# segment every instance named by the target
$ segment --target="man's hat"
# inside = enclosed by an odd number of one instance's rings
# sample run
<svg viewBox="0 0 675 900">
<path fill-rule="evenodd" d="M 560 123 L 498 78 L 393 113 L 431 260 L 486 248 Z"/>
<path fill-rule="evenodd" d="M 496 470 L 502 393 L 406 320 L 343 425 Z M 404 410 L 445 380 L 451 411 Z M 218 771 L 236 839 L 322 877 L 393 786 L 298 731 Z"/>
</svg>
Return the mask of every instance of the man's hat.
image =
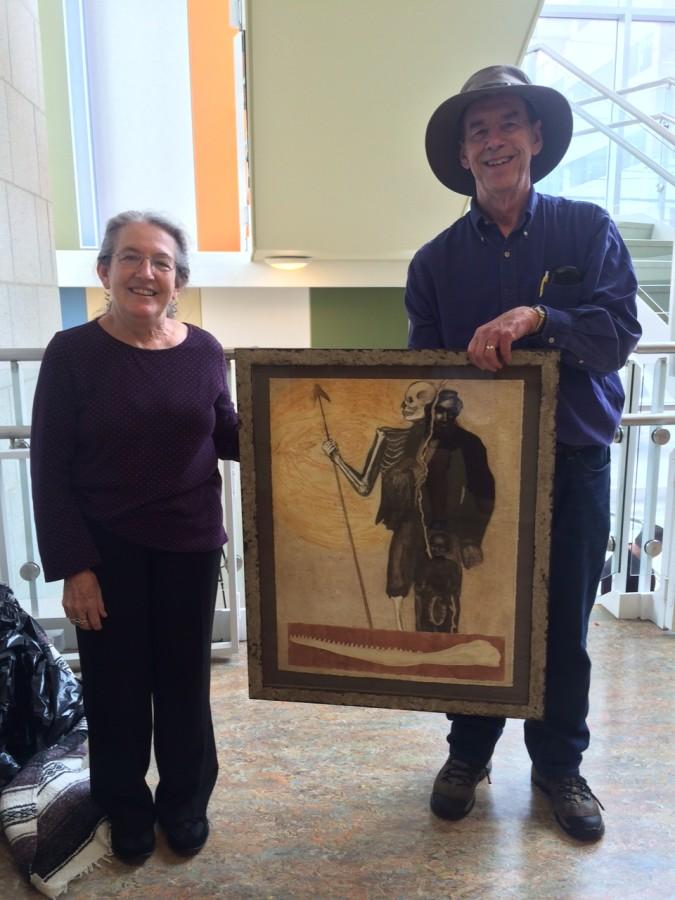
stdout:
<svg viewBox="0 0 675 900">
<path fill-rule="evenodd" d="M 496 65 L 481 69 L 469 78 L 459 93 L 444 101 L 431 116 L 426 133 L 426 151 L 428 160 L 435 175 L 446 186 L 459 194 L 472 195 L 475 189 L 474 176 L 460 164 L 459 149 L 461 139 L 460 126 L 464 112 L 472 102 L 503 92 L 521 97 L 531 105 L 542 124 L 543 145 L 539 154 L 531 158 L 531 182 L 538 181 L 554 169 L 565 154 L 572 136 L 573 118 L 569 103 L 562 94 L 551 88 L 533 84 L 523 71 L 513 66 Z"/>
</svg>

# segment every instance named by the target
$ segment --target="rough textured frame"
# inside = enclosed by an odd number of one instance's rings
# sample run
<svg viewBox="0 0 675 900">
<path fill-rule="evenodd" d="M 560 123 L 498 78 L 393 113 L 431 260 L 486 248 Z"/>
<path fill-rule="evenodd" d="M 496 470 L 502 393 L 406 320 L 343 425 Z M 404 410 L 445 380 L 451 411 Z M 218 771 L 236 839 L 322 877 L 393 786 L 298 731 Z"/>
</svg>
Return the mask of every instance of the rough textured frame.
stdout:
<svg viewBox="0 0 675 900">
<path fill-rule="evenodd" d="M 241 422 L 241 471 L 247 613 L 250 697 L 258 699 L 313 702 L 527 718 L 542 718 L 544 706 L 550 529 L 555 455 L 555 414 L 557 401 L 559 360 L 557 352 L 514 352 L 511 366 L 494 376 L 470 367 L 465 353 L 445 351 L 351 350 L 282 350 L 248 349 L 236 351 L 237 397 Z M 453 685 L 444 685 L 441 692 L 415 680 L 394 692 L 391 682 L 379 684 L 383 679 L 363 678 L 358 690 L 352 677 L 323 677 L 296 679 L 292 674 L 270 669 L 269 659 L 276 656 L 275 614 L 265 610 L 271 587 L 261 577 L 260 482 L 270 480 L 270 471 L 261 471 L 265 424 L 254 402 L 254 383 L 265 385 L 278 369 L 287 377 L 291 369 L 297 378 L 316 377 L 316 371 L 358 368 L 358 378 L 368 377 L 370 368 L 391 367 L 399 379 L 402 368 L 411 381 L 426 376 L 429 380 L 447 377 L 447 368 L 466 367 L 481 381 L 529 377 L 528 404 L 536 404 L 537 432 L 537 457 L 524 459 L 523 478 L 534 479 L 534 548 L 531 558 L 531 599 L 529 617 L 529 660 L 526 695 L 514 701 L 507 690 L 490 688 L 481 694 L 480 686 L 471 692 L 471 700 Z M 537 397 L 532 397 L 532 370 L 537 370 Z"/>
</svg>

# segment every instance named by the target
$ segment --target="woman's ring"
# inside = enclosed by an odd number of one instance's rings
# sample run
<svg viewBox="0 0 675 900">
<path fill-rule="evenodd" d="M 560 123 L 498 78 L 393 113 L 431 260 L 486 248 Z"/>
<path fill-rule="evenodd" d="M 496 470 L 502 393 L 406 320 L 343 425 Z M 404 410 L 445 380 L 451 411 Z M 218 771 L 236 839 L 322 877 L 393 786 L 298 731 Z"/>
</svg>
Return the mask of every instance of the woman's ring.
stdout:
<svg viewBox="0 0 675 900">
<path fill-rule="evenodd" d="M 69 621 L 73 624 L 79 626 L 86 624 L 86 620 L 85 619 L 77 618 L 70 618 Z"/>
<path fill-rule="evenodd" d="M 493 351 L 496 349 L 494 344 L 486 344 L 485 346 L 485 350 L 488 351 Z"/>
</svg>

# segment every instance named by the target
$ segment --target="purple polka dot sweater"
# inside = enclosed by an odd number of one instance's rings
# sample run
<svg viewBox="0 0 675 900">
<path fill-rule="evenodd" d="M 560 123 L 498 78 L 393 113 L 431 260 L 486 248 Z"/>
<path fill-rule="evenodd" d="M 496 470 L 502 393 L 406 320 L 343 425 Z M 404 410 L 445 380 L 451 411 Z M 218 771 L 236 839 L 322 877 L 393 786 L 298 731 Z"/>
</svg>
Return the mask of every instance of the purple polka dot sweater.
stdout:
<svg viewBox="0 0 675 900">
<path fill-rule="evenodd" d="M 215 550 L 227 539 L 222 525 L 221 482 L 216 459 L 238 459 L 238 422 L 225 379 L 223 350 L 213 336 L 189 324 L 187 338 L 176 347 L 160 350 L 138 349 L 111 337 L 96 321 L 57 333 L 46 348 L 35 393 L 31 439 L 31 468 L 37 537 L 46 581 L 54 581 L 97 564 L 100 560 L 86 521 L 93 520 L 124 539 L 155 549 L 185 552 Z"/>
</svg>

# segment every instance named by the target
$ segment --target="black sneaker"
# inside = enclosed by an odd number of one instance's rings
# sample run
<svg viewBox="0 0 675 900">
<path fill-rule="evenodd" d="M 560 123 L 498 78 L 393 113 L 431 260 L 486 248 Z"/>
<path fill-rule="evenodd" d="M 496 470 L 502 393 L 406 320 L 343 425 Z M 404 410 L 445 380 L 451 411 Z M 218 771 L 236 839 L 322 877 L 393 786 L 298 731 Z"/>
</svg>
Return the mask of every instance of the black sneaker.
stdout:
<svg viewBox="0 0 675 900">
<path fill-rule="evenodd" d="M 602 805 L 592 792 L 584 778 L 578 774 L 556 779 L 549 779 L 539 774 L 533 766 L 531 778 L 533 783 L 551 797 L 555 818 L 566 833 L 580 841 L 594 841 L 601 838 L 605 830 L 601 812 Z"/>
<path fill-rule="evenodd" d="M 161 825 L 166 835 L 169 846 L 175 853 L 186 856 L 195 854 L 203 848 L 209 836 L 209 824 L 206 816 L 187 819 L 177 823 Z"/>
<path fill-rule="evenodd" d="M 122 819 L 113 817 L 110 822 L 110 834 L 112 850 L 116 857 L 127 864 L 138 864 L 143 862 L 153 853 L 155 846 L 155 836 L 154 827 L 149 825 L 143 826 L 126 822 Z"/>
<path fill-rule="evenodd" d="M 434 814 L 445 819 L 458 820 L 467 815 L 474 806 L 476 786 L 486 777 L 490 783 L 491 761 L 484 766 L 475 766 L 455 758 L 450 755 L 435 779 L 430 800 L 431 809 Z"/>
</svg>

